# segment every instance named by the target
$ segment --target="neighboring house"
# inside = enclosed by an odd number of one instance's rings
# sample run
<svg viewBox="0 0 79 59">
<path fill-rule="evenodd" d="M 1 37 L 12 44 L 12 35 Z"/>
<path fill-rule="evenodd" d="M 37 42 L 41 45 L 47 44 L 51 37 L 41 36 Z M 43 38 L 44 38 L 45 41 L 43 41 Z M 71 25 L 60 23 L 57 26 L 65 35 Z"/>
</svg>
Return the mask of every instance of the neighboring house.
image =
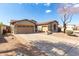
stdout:
<svg viewBox="0 0 79 59">
<path fill-rule="evenodd" d="M 68 24 L 66 27 L 68 28 L 65 30 L 75 30 L 76 28 L 76 26 L 72 24 Z"/>
<path fill-rule="evenodd" d="M 68 24 L 66 27 L 66 30 L 73 30 L 71 31 L 76 30 L 76 25 L 72 24 Z M 61 30 L 64 31 L 63 25 L 62 27 L 61 25 Z"/>
<path fill-rule="evenodd" d="M 45 31 L 43 32 L 47 31 L 58 32 L 58 22 L 54 20 L 55 21 L 50 21 L 37 24 L 38 30 L 39 31 Z"/>
<path fill-rule="evenodd" d="M 77 26 L 77 30 L 79 30 L 79 26 Z"/>
<path fill-rule="evenodd" d="M 76 25 L 76 30 L 79 30 L 79 25 Z"/>
<path fill-rule="evenodd" d="M 10 22 L 11 28 L 11 32 L 17 34 L 21 34 L 30 33 L 34 33 L 36 30 L 36 23 L 32 20 L 25 19 L 23 20 L 15 20 L 14 22 L 14 20 Z"/>
</svg>

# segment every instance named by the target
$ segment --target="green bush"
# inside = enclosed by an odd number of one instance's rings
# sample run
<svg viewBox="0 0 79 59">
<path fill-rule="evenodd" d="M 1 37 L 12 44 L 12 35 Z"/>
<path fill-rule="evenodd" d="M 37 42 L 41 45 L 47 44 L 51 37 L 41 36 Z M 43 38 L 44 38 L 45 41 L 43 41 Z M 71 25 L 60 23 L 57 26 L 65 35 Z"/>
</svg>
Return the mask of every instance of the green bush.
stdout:
<svg viewBox="0 0 79 59">
<path fill-rule="evenodd" d="M 71 35 L 73 34 L 73 31 L 69 30 L 66 30 L 66 34 L 70 36 Z"/>
</svg>

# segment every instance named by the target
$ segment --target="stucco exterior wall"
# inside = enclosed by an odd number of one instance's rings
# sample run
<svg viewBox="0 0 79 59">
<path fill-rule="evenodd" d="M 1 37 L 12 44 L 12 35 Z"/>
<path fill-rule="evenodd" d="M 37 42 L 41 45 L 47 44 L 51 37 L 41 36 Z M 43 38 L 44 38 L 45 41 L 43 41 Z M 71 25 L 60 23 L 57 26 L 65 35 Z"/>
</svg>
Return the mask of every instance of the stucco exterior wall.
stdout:
<svg viewBox="0 0 79 59">
<path fill-rule="evenodd" d="M 19 21 L 14 24 L 16 25 L 30 25 L 35 26 L 35 24 L 31 22 L 27 21 Z"/>
<path fill-rule="evenodd" d="M 42 31 L 42 26 L 37 26 L 37 30 L 40 31 Z"/>
</svg>

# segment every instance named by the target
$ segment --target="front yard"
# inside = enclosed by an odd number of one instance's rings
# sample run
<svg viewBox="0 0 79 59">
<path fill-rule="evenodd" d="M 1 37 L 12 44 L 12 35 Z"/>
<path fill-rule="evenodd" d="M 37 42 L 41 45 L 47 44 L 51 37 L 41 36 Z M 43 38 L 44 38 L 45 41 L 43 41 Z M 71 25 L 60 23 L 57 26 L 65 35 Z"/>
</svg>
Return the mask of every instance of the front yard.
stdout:
<svg viewBox="0 0 79 59">
<path fill-rule="evenodd" d="M 34 46 L 27 42 L 27 44 L 26 45 L 22 44 L 18 39 L 17 41 L 17 38 L 13 36 L 0 36 L 0 56 L 32 56 L 45 55 L 46 57 L 47 54 L 46 53 L 41 51 Z M 22 39 L 21 38 L 21 40 L 22 40 Z"/>
<path fill-rule="evenodd" d="M 66 34 L 62 33 L 54 33 L 50 35 L 48 35 L 44 33 L 35 33 L 31 34 L 16 34 L 13 36 L 8 36 L 0 37 L 0 57 L 1 55 L 10 56 L 16 56 L 20 55 L 23 56 L 21 55 L 26 56 L 79 56 L 79 36 L 75 37 L 76 36 L 67 36 Z"/>
<path fill-rule="evenodd" d="M 15 36 L 20 39 L 18 40 L 20 41 L 26 45 L 28 41 L 29 42 L 31 43 L 31 44 L 39 49 L 47 54 L 47 55 L 52 56 L 57 56 L 61 55 L 62 57 L 62 55 L 66 56 L 66 55 L 70 56 L 74 55 L 72 56 L 79 56 L 79 43 L 78 45 L 79 41 L 79 37 L 69 36 L 65 35 L 67 34 L 59 33 L 54 33 L 51 35 L 47 35 L 44 33 L 38 33 L 34 34 L 16 34 Z"/>
</svg>

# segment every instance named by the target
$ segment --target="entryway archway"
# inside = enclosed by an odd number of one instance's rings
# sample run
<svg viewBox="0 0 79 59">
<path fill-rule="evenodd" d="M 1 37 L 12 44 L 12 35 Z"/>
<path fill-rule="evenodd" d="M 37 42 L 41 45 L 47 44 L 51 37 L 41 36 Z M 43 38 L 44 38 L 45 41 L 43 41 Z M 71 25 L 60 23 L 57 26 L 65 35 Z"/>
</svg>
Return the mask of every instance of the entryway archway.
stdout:
<svg viewBox="0 0 79 59">
<path fill-rule="evenodd" d="M 53 27 L 53 31 L 56 32 L 56 24 L 54 24 Z"/>
</svg>

